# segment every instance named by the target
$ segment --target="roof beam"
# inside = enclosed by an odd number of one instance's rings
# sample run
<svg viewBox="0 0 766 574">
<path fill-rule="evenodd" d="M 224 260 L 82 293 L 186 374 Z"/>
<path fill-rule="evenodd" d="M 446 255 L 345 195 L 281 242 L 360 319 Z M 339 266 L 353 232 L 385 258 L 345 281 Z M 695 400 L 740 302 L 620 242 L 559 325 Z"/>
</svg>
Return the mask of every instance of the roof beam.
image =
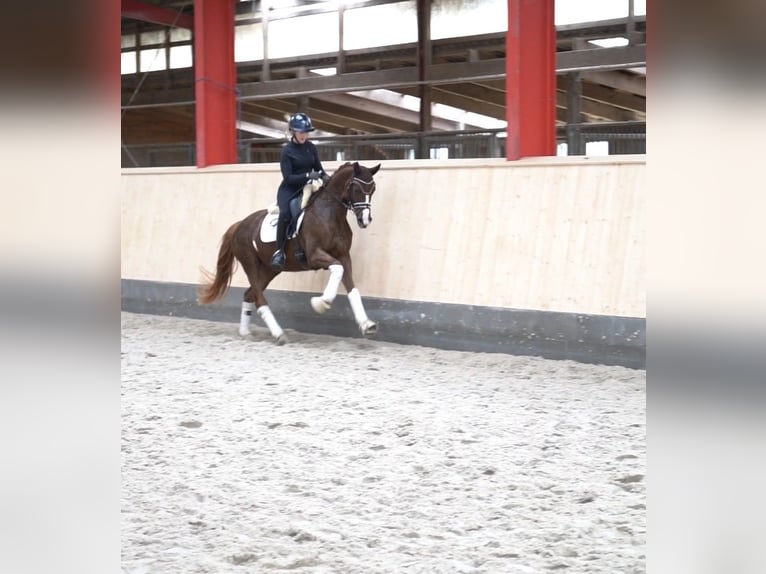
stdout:
<svg viewBox="0 0 766 574">
<path fill-rule="evenodd" d="M 598 38 L 625 34 L 630 19 L 626 17 L 613 19 L 576 23 L 556 26 L 556 31 L 558 39 L 589 38 Z M 636 31 L 645 31 L 646 27 L 646 15 L 634 15 L 632 20 Z"/>
<path fill-rule="evenodd" d="M 611 88 L 593 84 L 586 82 L 582 82 L 582 97 L 601 102 L 617 107 L 644 113 L 646 112 L 646 100 L 642 97 L 617 91 Z"/>
<path fill-rule="evenodd" d="M 349 120 L 354 124 L 349 126 L 358 131 L 388 133 L 417 131 L 418 127 L 417 121 L 409 121 L 395 117 L 387 117 L 383 115 L 353 109 L 336 103 L 334 98 L 320 97 L 311 98 L 310 109 L 312 117 L 318 113 L 330 114 L 341 121 Z"/>
<path fill-rule="evenodd" d="M 438 86 L 438 89 L 445 92 L 451 92 L 459 95 L 466 99 L 472 99 L 479 103 L 490 103 L 505 108 L 505 90 L 503 81 L 503 89 L 499 90 L 483 85 L 474 83 L 460 84 L 442 84 Z"/>
<path fill-rule="evenodd" d="M 383 127 L 389 131 L 418 131 L 419 121 L 419 113 L 416 111 L 378 101 L 372 96 L 365 97 L 357 95 L 334 94 L 332 95 L 316 95 L 311 98 L 312 108 L 317 106 L 316 101 L 325 102 L 325 109 L 337 109 L 337 106 L 343 106 L 345 110 L 341 111 L 348 116 L 354 116 Z M 440 130 L 454 130 L 459 128 L 457 123 L 434 114 L 432 121 L 432 128 Z"/>
<path fill-rule="evenodd" d="M 403 85 L 414 85 L 418 83 L 417 71 L 415 67 L 407 68 L 326 76 L 322 76 L 248 83 L 239 85 L 240 99 L 244 101 L 270 98 L 275 97 L 289 97 L 305 95 L 312 96 L 319 93 L 346 92 L 368 89 L 395 87 Z"/>
<path fill-rule="evenodd" d="M 623 69 L 633 67 L 646 66 L 646 44 L 637 45 L 611 48 L 598 48 L 561 52 L 557 52 L 556 70 L 557 74 L 578 71 L 590 71 L 614 69 Z"/>
<path fill-rule="evenodd" d="M 396 108 L 357 96 L 342 94 L 323 95 L 319 94 L 311 98 L 311 108 L 325 110 L 336 114 L 349 116 L 378 127 L 386 131 L 417 131 L 417 113 L 401 108 Z"/>
<path fill-rule="evenodd" d="M 646 76 L 628 73 L 623 71 L 614 70 L 612 71 L 600 71 L 585 72 L 583 75 L 583 80 L 593 83 L 625 91 L 640 96 L 646 96 Z"/>
<path fill-rule="evenodd" d="M 615 107 L 607 104 L 583 98 L 581 102 L 581 112 L 587 115 L 612 121 L 630 121 L 638 119 L 634 112 Z M 556 97 L 556 106 L 559 108 L 567 108 L 567 94 L 557 90 Z"/>
<path fill-rule="evenodd" d="M 312 116 L 313 125 L 323 132 L 338 134 L 347 134 L 350 128 L 361 132 L 380 133 L 388 133 L 387 129 L 369 123 L 363 122 L 348 114 L 346 110 L 338 114 L 314 107 L 313 98 L 309 103 L 308 113 Z M 295 101 L 273 99 L 244 102 L 243 107 L 243 113 L 257 114 L 286 123 L 286 117 L 295 111 Z"/>
<path fill-rule="evenodd" d="M 433 102 L 450 106 L 467 111 L 502 120 L 506 120 L 505 111 L 505 104 L 495 104 L 486 101 L 482 102 L 463 95 L 457 90 L 444 90 L 442 86 L 438 86 L 433 88 L 432 97 Z M 396 90 L 397 92 L 408 95 L 417 96 L 417 90 L 413 88 L 401 88 Z"/>
<path fill-rule="evenodd" d="M 312 77 L 240 84 L 240 99 L 244 101 L 279 96 L 290 96 L 313 95 L 319 93 L 345 92 L 381 88 L 386 89 L 419 85 L 417 69 L 414 67 L 365 72 L 360 72 L 322 77 Z M 557 73 L 576 71 L 612 69 L 645 65 L 646 52 L 645 45 L 638 45 L 614 48 L 598 48 L 557 53 Z M 432 65 L 428 70 L 425 82 L 434 85 L 505 78 L 505 58 L 475 62 L 464 62 Z"/>
<path fill-rule="evenodd" d="M 121 16 L 127 18 L 143 21 L 166 26 L 171 26 L 185 28 L 192 30 L 194 29 L 194 17 L 181 11 L 174 11 L 134 0 L 121 0 Z"/>
<path fill-rule="evenodd" d="M 419 93 L 416 87 L 406 88 L 407 87 L 394 90 L 372 90 L 353 92 L 351 95 L 359 96 L 373 101 L 377 103 L 390 105 L 397 109 L 403 108 L 414 112 L 417 108 L 402 101 L 402 95 L 419 97 Z M 482 129 L 482 126 L 476 125 L 470 122 L 466 122 L 465 118 L 457 119 L 441 112 L 438 109 L 433 112 L 435 120 L 432 127 L 445 130 L 464 129 L 459 126 L 465 126 L 466 129 L 473 128 Z M 484 114 L 483 111 L 475 109 L 480 103 L 466 99 L 464 100 L 475 107 L 473 108 L 457 105 L 452 106 L 466 111 L 473 111 L 480 114 L 487 115 L 492 114 Z M 441 92 L 442 86 L 433 87 L 433 93 Z M 433 103 L 452 105 L 445 101 L 439 101 L 433 100 Z M 441 126 L 440 121 L 449 122 Z M 504 106 L 501 111 L 504 115 Z M 503 114 L 500 119 L 505 119 Z"/>
</svg>

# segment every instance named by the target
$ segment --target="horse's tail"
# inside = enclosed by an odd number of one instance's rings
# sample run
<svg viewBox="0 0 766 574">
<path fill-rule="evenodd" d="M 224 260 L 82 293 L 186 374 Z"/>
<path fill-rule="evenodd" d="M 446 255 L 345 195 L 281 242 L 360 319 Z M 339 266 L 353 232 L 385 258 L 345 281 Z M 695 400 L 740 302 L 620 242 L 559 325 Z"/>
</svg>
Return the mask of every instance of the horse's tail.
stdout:
<svg viewBox="0 0 766 574">
<path fill-rule="evenodd" d="M 238 227 L 241 222 L 236 222 L 228 228 L 228 230 L 223 235 L 217 261 L 217 267 L 215 275 L 211 273 L 202 267 L 200 269 L 207 284 L 201 286 L 198 290 L 198 302 L 203 305 L 209 304 L 223 297 L 227 291 L 230 285 L 233 273 L 236 268 L 236 262 L 233 251 L 233 241 L 234 235 Z"/>
</svg>

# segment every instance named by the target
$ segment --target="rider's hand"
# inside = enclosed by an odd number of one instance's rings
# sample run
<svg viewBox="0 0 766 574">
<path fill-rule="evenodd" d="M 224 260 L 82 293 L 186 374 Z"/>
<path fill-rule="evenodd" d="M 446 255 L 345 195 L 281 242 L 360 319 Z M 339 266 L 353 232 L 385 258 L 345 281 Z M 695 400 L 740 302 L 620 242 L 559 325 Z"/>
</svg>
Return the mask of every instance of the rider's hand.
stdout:
<svg viewBox="0 0 766 574">
<path fill-rule="evenodd" d="M 313 170 L 308 174 L 308 179 L 311 180 L 320 179 L 321 177 L 321 173 L 315 170 Z"/>
</svg>

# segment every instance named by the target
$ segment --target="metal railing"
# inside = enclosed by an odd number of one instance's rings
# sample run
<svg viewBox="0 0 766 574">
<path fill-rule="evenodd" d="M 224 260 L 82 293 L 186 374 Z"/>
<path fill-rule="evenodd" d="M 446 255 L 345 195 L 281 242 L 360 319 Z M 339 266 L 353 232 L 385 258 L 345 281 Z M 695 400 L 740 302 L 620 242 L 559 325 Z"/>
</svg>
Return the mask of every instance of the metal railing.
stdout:
<svg viewBox="0 0 766 574">
<path fill-rule="evenodd" d="M 608 155 L 631 154 L 646 154 L 646 121 L 631 121 L 629 122 L 611 122 L 568 124 L 557 128 L 557 143 L 567 143 L 567 155 L 585 155 L 586 143 L 602 141 L 608 143 Z"/>
<path fill-rule="evenodd" d="M 488 129 L 483 130 L 354 135 L 311 138 L 318 148 L 322 161 L 416 159 L 418 149 L 428 149 L 430 158 L 447 159 L 472 158 L 500 158 L 506 155 L 505 129 Z M 646 153 L 646 122 L 569 124 L 557 128 L 557 143 L 568 143 L 569 155 L 584 155 L 586 142 L 602 141 L 608 142 L 608 155 Z M 176 143 L 172 144 L 122 145 L 122 167 L 127 167 L 194 166 L 196 161 L 196 147 L 194 143 Z M 243 163 L 275 163 L 279 161 L 281 148 L 285 141 L 281 138 L 244 138 L 238 140 L 238 162 Z"/>
</svg>

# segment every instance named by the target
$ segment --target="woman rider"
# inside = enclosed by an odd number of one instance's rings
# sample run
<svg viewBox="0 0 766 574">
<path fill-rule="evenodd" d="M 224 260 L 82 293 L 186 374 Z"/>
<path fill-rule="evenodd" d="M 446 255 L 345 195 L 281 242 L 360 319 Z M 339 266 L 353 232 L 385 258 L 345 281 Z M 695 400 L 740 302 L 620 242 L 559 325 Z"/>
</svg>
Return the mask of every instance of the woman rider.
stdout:
<svg viewBox="0 0 766 574">
<path fill-rule="evenodd" d="M 296 113 L 289 119 L 289 129 L 292 135 L 290 141 L 282 147 L 280 161 L 280 166 L 283 179 L 278 189 L 277 196 L 277 201 L 279 209 L 279 216 L 277 228 L 277 250 L 272 257 L 271 262 L 272 268 L 282 270 L 285 263 L 285 256 L 284 251 L 286 240 L 286 230 L 291 218 L 289 208 L 290 201 L 302 192 L 304 185 L 310 180 L 321 178 L 326 181 L 328 177 L 322 167 L 316 146 L 308 140 L 308 133 L 315 130 L 308 115 L 304 113 Z"/>
</svg>

